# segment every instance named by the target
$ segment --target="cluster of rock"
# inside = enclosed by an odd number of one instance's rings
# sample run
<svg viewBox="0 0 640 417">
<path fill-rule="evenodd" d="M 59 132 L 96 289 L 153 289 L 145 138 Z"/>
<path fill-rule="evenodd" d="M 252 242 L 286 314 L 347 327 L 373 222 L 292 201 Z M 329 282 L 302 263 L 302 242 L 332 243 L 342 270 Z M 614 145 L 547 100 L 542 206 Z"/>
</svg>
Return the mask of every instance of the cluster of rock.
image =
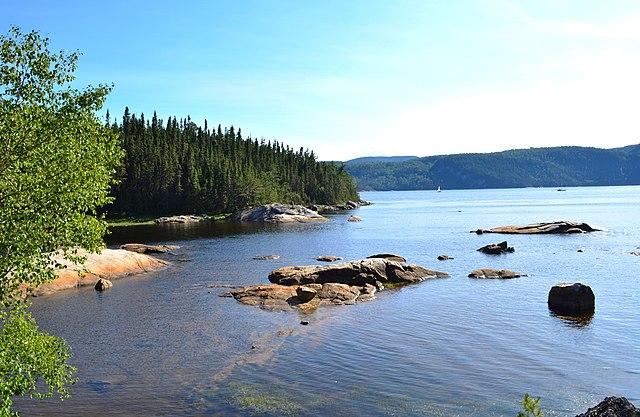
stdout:
<svg viewBox="0 0 640 417">
<path fill-rule="evenodd" d="M 514 247 L 509 247 L 507 241 L 504 241 L 496 244 L 490 244 L 477 249 L 477 251 L 487 254 L 494 255 L 498 255 L 506 253 L 510 253 L 514 252 Z"/>
<path fill-rule="evenodd" d="M 449 277 L 446 273 L 432 270 L 382 257 L 376 257 L 327 266 L 314 265 L 308 266 L 290 266 L 277 269 L 269 274 L 270 285 L 257 285 L 232 290 L 229 294 L 240 302 L 268 309 L 287 309 L 295 307 L 305 310 L 312 310 L 321 305 L 332 304 L 352 304 L 356 302 L 373 299 L 377 291 L 382 290 L 386 286 L 396 286 L 420 282 L 428 279 Z M 391 254 L 392 258 L 403 259 Z"/>
<path fill-rule="evenodd" d="M 589 408 L 587 412 L 578 415 L 575 417 L 640 417 L 640 409 L 636 408 L 627 398 L 621 397 L 608 397 L 594 407 Z"/>
<path fill-rule="evenodd" d="M 490 229 L 478 229 L 471 232 L 478 234 L 490 233 L 511 234 L 577 234 L 581 233 L 599 231 L 599 229 L 596 229 L 585 223 L 579 223 L 564 221 L 559 221 L 555 222 L 545 222 L 521 226 L 503 226 Z"/>
<path fill-rule="evenodd" d="M 203 216 L 195 215 L 177 215 L 175 216 L 161 217 L 154 220 L 155 224 L 169 224 L 174 223 L 176 224 L 195 223 L 201 222 L 209 219 L 209 217 L 202 215 Z"/>
<path fill-rule="evenodd" d="M 327 218 L 308 208 L 298 205 L 291 205 L 274 203 L 260 206 L 242 211 L 235 216 L 235 221 L 246 222 L 277 223 L 319 222 L 326 221 Z"/>
</svg>

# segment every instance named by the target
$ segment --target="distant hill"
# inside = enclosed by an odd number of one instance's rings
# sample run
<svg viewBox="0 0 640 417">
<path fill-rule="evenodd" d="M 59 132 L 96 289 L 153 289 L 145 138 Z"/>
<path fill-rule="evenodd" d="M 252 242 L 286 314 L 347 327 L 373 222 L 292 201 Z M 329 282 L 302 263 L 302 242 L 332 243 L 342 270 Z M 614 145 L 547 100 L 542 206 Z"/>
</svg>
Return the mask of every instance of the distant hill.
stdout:
<svg viewBox="0 0 640 417">
<path fill-rule="evenodd" d="M 392 163 L 403 162 L 408 160 L 417 159 L 417 156 L 372 156 L 370 157 L 362 157 L 346 161 L 345 164 L 348 165 L 355 164 L 370 163 L 385 162 Z"/>
<path fill-rule="evenodd" d="M 464 189 L 577 186 L 640 184 L 640 144 L 620 148 L 606 149 L 573 146 L 561 147 L 519 149 L 501 152 L 445 155 L 406 159 L 400 162 L 378 161 L 370 161 L 366 158 L 359 158 L 346 163 L 346 170 L 356 179 L 359 190 L 409 190 L 434 189 L 439 186 L 445 189 Z"/>
</svg>

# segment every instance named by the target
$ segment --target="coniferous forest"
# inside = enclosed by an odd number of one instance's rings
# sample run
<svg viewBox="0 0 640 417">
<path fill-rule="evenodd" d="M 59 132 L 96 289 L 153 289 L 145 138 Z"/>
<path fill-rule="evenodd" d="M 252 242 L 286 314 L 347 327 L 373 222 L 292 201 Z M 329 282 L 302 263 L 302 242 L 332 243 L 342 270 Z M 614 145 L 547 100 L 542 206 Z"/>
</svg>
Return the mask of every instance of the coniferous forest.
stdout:
<svg viewBox="0 0 640 417">
<path fill-rule="evenodd" d="M 319 162 L 313 152 L 302 148 L 296 151 L 280 142 L 243 138 L 241 129 L 216 127 L 211 129 L 206 120 L 200 127 L 189 118 L 179 120 L 172 116 L 165 122 L 154 114 L 150 121 L 142 114 L 138 117 L 126 108 L 120 124 L 111 121 L 107 112 L 106 123 L 120 134 L 122 145 L 126 152 L 125 161 L 118 173 L 120 183 L 113 188 L 111 193 L 115 200 L 107 209 L 110 217 L 176 214 L 181 213 L 216 213 L 229 212 L 256 205 L 275 202 L 305 204 L 335 204 L 358 199 L 355 183 L 340 163 Z"/>
</svg>

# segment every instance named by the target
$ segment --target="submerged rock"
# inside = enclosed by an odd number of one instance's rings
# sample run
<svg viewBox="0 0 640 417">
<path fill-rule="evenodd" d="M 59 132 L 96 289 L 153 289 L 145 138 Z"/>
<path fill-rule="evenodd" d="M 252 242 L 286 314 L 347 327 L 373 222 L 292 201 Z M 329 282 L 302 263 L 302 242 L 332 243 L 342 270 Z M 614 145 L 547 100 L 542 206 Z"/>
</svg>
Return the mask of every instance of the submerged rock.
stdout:
<svg viewBox="0 0 640 417">
<path fill-rule="evenodd" d="M 333 256 L 319 256 L 315 258 L 317 261 L 326 262 L 334 262 L 342 259 L 341 257 Z"/>
<path fill-rule="evenodd" d="M 624 397 L 608 397 L 594 407 L 589 408 L 587 412 L 578 415 L 575 417 L 640 417 L 640 410 L 636 407 Z"/>
<path fill-rule="evenodd" d="M 113 285 L 111 281 L 101 278 L 95 283 L 94 289 L 101 292 L 106 290 L 112 287 Z"/>
<path fill-rule="evenodd" d="M 581 283 L 576 283 L 572 284 L 558 284 L 553 286 L 549 292 L 548 297 L 548 306 L 550 310 L 560 315 L 577 316 L 593 314 L 595 307 L 595 295 L 590 287 Z"/>
<path fill-rule="evenodd" d="M 178 215 L 176 216 L 161 217 L 154 220 L 155 224 L 159 224 L 176 223 L 180 224 L 189 223 L 195 223 L 204 221 L 210 218 L 208 216 L 188 215 Z"/>
<path fill-rule="evenodd" d="M 352 215 L 346 220 L 349 222 L 358 222 L 362 221 L 362 218 L 358 216 Z"/>
<path fill-rule="evenodd" d="M 315 211 L 299 205 L 293 205 L 277 204 L 273 203 L 242 211 L 235 216 L 236 221 L 249 222 L 282 223 L 315 222 L 329 220 Z"/>
<path fill-rule="evenodd" d="M 488 279 L 511 279 L 521 277 L 526 275 L 516 272 L 508 270 L 500 270 L 488 268 L 481 268 L 473 271 L 467 275 L 471 278 Z"/>
<path fill-rule="evenodd" d="M 378 254 L 372 255 L 367 257 L 367 259 L 386 259 L 392 261 L 403 263 L 407 260 L 403 257 L 399 255 L 394 254 L 382 253 L 383 254 Z"/>
<path fill-rule="evenodd" d="M 129 244 L 120 245 L 120 249 L 143 254 L 148 253 L 164 253 L 181 248 L 179 246 L 171 245 L 150 245 L 135 243 L 131 243 Z"/>
<path fill-rule="evenodd" d="M 511 253 L 515 251 L 513 247 L 509 247 L 507 241 L 505 241 L 495 244 L 490 244 L 477 249 L 477 251 L 487 254 L 496 255 L 507 253 Z"/>
<path fill-rule="evenodd" d="M 262 255 L 253 257 L 254 260 L 276 260 L 280 258 L 280 255 L 274 254 L 270 255 Z"/>
<path fill-rule="evenodd" d="M 521 226 L 503 226 L 490 229 L 479 229 L 472 232 L 477 234 L 490 233 L 513 234 L 571 234 L 589 232 L 600 231 L 585 223 L 579 223 L 564 221 L 559 221 L 557 222 L 546 222 Z"/>
</svg>

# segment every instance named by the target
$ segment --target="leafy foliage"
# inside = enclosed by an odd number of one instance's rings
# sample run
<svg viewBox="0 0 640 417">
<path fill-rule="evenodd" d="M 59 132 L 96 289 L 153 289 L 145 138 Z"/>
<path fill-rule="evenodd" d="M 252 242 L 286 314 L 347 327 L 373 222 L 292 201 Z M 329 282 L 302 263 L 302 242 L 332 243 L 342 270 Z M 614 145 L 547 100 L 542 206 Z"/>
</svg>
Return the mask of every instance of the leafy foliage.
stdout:
<svg viewBox="0 0 640 417">
<path fill-rule="evenodd" d="M 5 312 L 1 313 L 2 327 L 0 331 L 0 372 L 2 379 L 0 386 L 0 416 L 17 415 L 12 409 L 12 396 L 28 395 L 35 398 L 43 398 L 50 397 L 56 392 L 62 400 L 68 396 L 66 385 L 75 382 L 75 368 L 67 364 L 67 360 L 72 356 L 67 344 L 61 339 L 47 334 L 38 329 L 35 321 L 24 308 L 17 308 L 9 313 Z M 46 389 L 42 390 L 42 385 L 38 385 L 39 380 L 44 381 Z"/>
<path fill-rule="evenodd" d="M 108 193 L 113 181 L 112 177 L 123 156 L 117 136 L 100 122 L 96 115 L 111 88 L 103 85 L 78 90 L 71 86 L 79 54 L 52 53 L 49 49 L 49 40 L 34 31 L 24 34 L 14 26 L 6 36 L 0 36 L 0 279 L 0 318 L 2 322 L 0 391 L 5 412 L 11 405 L 11 396 L 28 395 L 49 396 L 55 391 L 65 396 L 64 384 L 71 382 L 72 368 L 64 364 L 70 353 L 64 341 L 37 330 L 35 323 L 24 309 L 24 293 L 55 276 L 50 255 L 58 250 L 77 261 L 76 247 L 96 250 L 101 247 L 106 224 L 96 216 L 97 208 L 111 201 Z M 49 388 L 37 394 L 36 387 L 43 381 Z"/>
<path fill-rule="evenodd" d="M 314 152 L 302 149 L 295 151 L 281 143 L 242 137 L 241 130 L 233 127 L 210 130 L 206 121 L 203 126 L 197 126 L 189 117 L 178 121 L 174 116 L 165 123 L 154 114 L 150 121 L 143 116 L 131 115 L 127 107 L 120 125 L 107 121 L 113 131 L 120 135 L 126 154 L 125 165 L 120 173 L 121 183 L 113 189 L 114 203 L 108 208 L 110 216 L 151 215 L 185 213 L 222 213 L 271 202 L 333 204 L 358 199 L 355 183 L 340 164 L 317 161 Z"/>
<path fill-rule="evenodd" d="M 522 400 L 522 410 L 518 413 L 517 417 L 543 417 L 544 413 L 541 410 L 539 403 L 540 403 L 540 397 L 535 398 L 531 396 L 526 392 Z"/>
<path fill-rule="evenodd" d="M 577 147 L 534 148 L 482 154 L 461 154 L 425 157 L 399 162 L 356 162 L 347 164 L 347 170 L 356 180 L 360 190 L 408 190 L 433 189 L 440 186 L 446 189 L 514 188 L 519 187 L 614 185 L 640 184 L 640 144 L 616 149 L 604 149 Z"/>
</svg>

